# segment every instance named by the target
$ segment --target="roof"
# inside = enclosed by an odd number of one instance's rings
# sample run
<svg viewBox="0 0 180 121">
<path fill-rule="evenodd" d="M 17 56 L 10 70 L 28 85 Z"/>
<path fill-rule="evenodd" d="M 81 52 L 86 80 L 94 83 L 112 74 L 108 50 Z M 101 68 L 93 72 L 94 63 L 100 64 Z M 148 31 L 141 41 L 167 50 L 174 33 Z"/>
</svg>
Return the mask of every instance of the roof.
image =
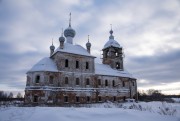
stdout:
<svg viewBox="0 0 180 121">
<path fill-rule="evenodd" d="M 42 59 L 33 66 L 28 72 L 41 71 L 47 71 L 54 72 L 58 72 L 56 65 L 52 59 L 48 57 L 46 57 Z"/>
<path fill-rule="evenodd" d="M 100 75 L 116 76 L 120 77 L 124 77 L 135 78 L 131 75 L 133 74 L 128 73 L 130 72 L 119 70 L 113 69 L 108 65 L 95 63 L 95 74 Z"/>
<path fill-rule="evenodd" d="M 64 48 L 62 49 L 58 47 L 53 54 L 53 55 L 58 52 L 63 52 L 70 53 L 74 54 L 88 56 L 96 58 L 94 57 L 96 56 L 93 56 L 89 53 L 88 53 L 86 49 L 79 45 L 75 45 L 68 43 L 64 43 Z"/>
<path fill-rule="evenodd" d="M 120 44 L 115 40 L 113 39 L 109 39 L 104 46 L 103 50 L 104 49 L 107 48 L 111 46 L 119 48 L 121 48 Z"/>
</svg>

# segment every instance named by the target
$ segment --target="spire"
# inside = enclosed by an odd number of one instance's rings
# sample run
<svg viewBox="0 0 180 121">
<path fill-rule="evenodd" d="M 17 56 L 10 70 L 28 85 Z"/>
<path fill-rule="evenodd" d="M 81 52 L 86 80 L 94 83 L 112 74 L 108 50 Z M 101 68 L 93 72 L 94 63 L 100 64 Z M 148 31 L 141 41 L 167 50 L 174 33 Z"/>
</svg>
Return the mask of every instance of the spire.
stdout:
<svg viewBox="0 0 180 121">
<path fill-rule="evenodd" d="M 69 21 L 69 27 L 71 27 L 71 11 L 69 15 L 70 16 Z"/>
<path fill-rule="evenodd" d="M 89 34 L 88 36 L 88 44 L 89 42 Z"/>
<path fill-rule="evenodd" d="M 90 53 L 91 43 L 89 41 L 89 34 L 88 36 L 88 42 L 86 44 L 87 51 Z"/>
<path fill-rule="evenodd" d="M 52 47 L 53 45 L 53 37 L 52 39 Z"/>
<path fill-rule="evenodd" d="M 62 30 L 61 36 L 63 37 L 63 27 Z"/>
<path fill-rule="evenodd" d="M 112 27 L 112 24 L 110 24 L 111 27 L 109 39 L 114 39 Z"/>
<path fill-rule="evenodd" d="M 76 33 L 74 29 L 72 28 L 71 27 L 71 12 L 69 15 L 69 24 L 68 28 L 64 30 L 64 35 L 66 38 L 66 42 L 72 44 L 73 44 L 73 38 L 74 38 Z"/>
<path fill-rule="evenodd" d="M 52 39 L 52 45 L 50 47 L 50 57 L 54 52 L 55 46 L 53 44 L 53 37 Z"/>
</svg>

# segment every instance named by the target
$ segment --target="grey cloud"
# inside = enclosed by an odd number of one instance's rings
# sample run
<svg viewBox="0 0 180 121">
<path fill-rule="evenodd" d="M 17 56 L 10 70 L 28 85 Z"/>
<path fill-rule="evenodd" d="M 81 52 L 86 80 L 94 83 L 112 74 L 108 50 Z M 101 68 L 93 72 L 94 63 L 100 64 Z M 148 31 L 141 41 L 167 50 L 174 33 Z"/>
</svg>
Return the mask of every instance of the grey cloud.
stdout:
<svg viewBox="0 0 180 121">
<path fill-rule="evenodd" d="M 161 52 L 160 50 L 156 51 L 156 54 L 151 56 L 132 57 L 129 57 L 127 60 L 126 65 L 129 70 L 133 71 L 134 75 L 137 76 L 138 79 L 143 79 L 149 81 L 150 81 L 151 84 L 166 83 L 179 82 L 180 80 L 180 73 L 179 75 L 180 69 L 180 49 L 174 49 L 167 52 Z M 145 85 L 147 84 L 142 84 Z"/>
</svg>

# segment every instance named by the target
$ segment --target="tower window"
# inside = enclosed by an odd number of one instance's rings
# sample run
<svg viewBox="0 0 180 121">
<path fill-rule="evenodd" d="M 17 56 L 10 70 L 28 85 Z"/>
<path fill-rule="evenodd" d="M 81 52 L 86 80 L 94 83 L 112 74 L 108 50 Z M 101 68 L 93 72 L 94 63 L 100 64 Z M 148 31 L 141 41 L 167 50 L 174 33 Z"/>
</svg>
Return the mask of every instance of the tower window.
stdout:
<svg viewBox="0 0 180 121">
<path fill-rule="evenodd" d="M 118 61 L 116 64 L 116 69 L 120 69 L 120 63 Z"/>
<path fill-rule="evenodd" d="M 76 68 L 79 68 L 79 61 L 76 61 Z"/>
<path fill-rule="evenodd" d="M 76 102 L 79 102 L 79 98 L 80 97 L 76 96 Z"/>
<path fill-rule="evenodd" d="M 115 53 L 116 57 L 118 57 L 118 53 L 117 52 Z"/>
<path fill-rule="evenodd" d="M 51 76 L 49 78 L 49 84 L 53 84 L 54 78 L 55 77 Z"/>
<path fill-rule="evenodd" d="M 40 75 L 37 75 L 35 79 L 35 83 L 39 83 L 40 81 Z"/>
<path fill-rule="evenodd" d="M 68 100 L 68 96 L 64 96 L 64 102 L 66 102 L 67 104 Z"/>
<path fill-rule="evenodd" d="M 68 77 L 65 77 L 65 84 L 68 84 Z"/>
<path fill-rule="evenodd" d="M 89 69 L 89 64 L 90 63 L 86 62 L 86 69 Z"/>
<path fill-rule="evenodd" d="M 86 85 L 89 85 L 90 83 L 88 77 L 86 80 Z"/>
<path fill-rule="evenodd" d="M 66 59 L 65 62 L 65 67 L 68 67 L 69 63 L 68 65 L 68 59 Z"/>
<path fill-rule="evenodd" d="M 105 86 L 108 86 L 108 80 L 105 80 Z"/>
<path fill-rule="evenodd" d="M 79 85 L 79 78 L 76 78 L 76 85 Z"/>
<path fill-rule="evenodd" d="M 101 85 L 101 79 L 98 79 L 98 85 Z"/>
<path fill-rule="evenodd" d="M 112 84 L 112 86 L 115 87 L 115 81 L 113 79 Z"/>
</svg>

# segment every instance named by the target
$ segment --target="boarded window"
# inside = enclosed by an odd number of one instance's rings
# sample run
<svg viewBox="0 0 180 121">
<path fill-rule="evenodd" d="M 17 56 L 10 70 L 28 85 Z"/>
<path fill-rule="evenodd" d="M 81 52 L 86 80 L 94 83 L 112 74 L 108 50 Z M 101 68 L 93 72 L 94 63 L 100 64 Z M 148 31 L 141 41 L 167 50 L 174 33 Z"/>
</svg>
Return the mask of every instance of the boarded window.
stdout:
<svg viewBox="0 0 180 121">
<path fill-rule="evenodd" d="M 35 83 L 39 83 L 40 81 L 40 75 L 37 75 L 35 79 Z"/>
<path fill-rule="evenodd" d="M 55 77 L 51 76 L 49 78 L 49 84 L 53 84 L 54 78 Z"/>
<path fill-rule="evenodd" d="M 105 80 L 105 86 L 108 86 L 108 80 Z"/>
<path fill-rule="evenodd" d="M 88 77 L 86 80 L 86 85 L 89 85 L 90 83 Z"/>
<path fill-rule="evenodd" d="M 64 96 L 64 102 L 68 102 L 68 96 Z"/>
<path fill-rule="evenodd" d="M 86 62 L 86 69 L 89 69 L 89 64 L 90 63 Z"/>
<path fill-rule="evenodd" d="M 65 61 L 65 67 L 68 67 L 69 63 L 67 58 Z"/>
<path fill-rule="evenodd" d="M 79 61 L 76 61 L 76 68 L 79 68 Z"/>
<path fill-rule="evenodd" d="M 76 78 L 76 85 L 79 85 L 79 78 Z"/>
<path fill-rule="evenodd" d="M 79 98 L 80 97 L 76 96 L 76 102 L 79 102 Z"/>
<path fill-rule="evenodd" d="M 65 77 L 65 84 L 68 84 L 68 77 Z"/>
<path fill-rule="evenodd" d="M 114 88 L 115 86 L 115 81 L 113 79 L 112 84 Z"/>
<path fill-rule="evenodd" d="M 101 85 L 101 79 L 98 79 L 98 85 Z"/>
</svg>

